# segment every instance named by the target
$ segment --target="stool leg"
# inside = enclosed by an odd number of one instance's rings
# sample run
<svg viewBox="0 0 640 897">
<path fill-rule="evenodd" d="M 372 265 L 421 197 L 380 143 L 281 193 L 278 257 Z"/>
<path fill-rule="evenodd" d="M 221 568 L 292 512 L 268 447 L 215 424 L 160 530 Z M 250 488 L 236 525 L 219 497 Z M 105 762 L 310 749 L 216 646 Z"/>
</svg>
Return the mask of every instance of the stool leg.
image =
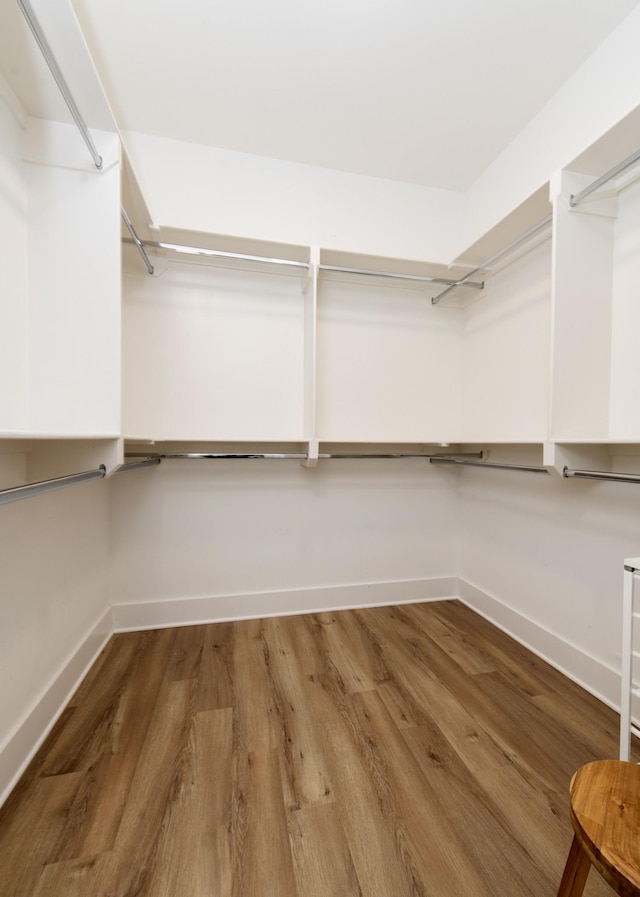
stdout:
<svg viewBox="0 0 640 897">
<path fill-rule="evenodd" d="M 574 835 L 558 892 L 556 897 L 581 897 L 587 880 L 591 864 L 588 856 L 583 850 L 576 836 Z"/>
</svg>

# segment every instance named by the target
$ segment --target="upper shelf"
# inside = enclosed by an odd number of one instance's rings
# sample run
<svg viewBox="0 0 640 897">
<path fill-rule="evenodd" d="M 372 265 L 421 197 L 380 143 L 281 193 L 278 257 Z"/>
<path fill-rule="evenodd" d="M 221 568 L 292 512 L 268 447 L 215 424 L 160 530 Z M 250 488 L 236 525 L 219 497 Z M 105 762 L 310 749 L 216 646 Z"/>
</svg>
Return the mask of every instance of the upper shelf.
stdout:
<svg viewBox="0 0 640 897">
<path fill-rule="evenodd" d="M 533 194 L 454 260 L 453 265 L 464 269 L 465 273 L 469 270 L 483 265 L 486 260 L 499 253 L 513 241 L 551 214 L 552 208 L 549 198 L 549 187 L 548 182 Z M 503 257 L 508 261 L 509 257 Z"/>
<path fill-rule="evenodd" d="M 136 233 L 158 273 L 166 269 L 169 262 L 195 263 L 228 268 L 300 276 L 306 275 L 310 269 L 310 247 L 291 244 L 284 244 L 166 227 L 156 228 L 146 225 L 139 227 L 136 223 Z M 123 226 L 122 234 L 125 242 L 133 242 Z"/>
<path fill-rule="evenodd" d="M 415 260 L 366 255 L 326 249 L 320 249 L 320 274 L 323 279 L 341 281 L 370 283 L 374 281 L 381 285 L 393 285 L 405 288 L 426 291 L 428 295 L 434 295 L 447 285 L 460 279 L 466 273 L 462 267 L 454 267 Z M 479 288 L 480 283 L 472 283 L 466 288 L 472 290 Z"/>
<path fill-rule="evenodd" d="M 136 233 L 153 264 L 154 273 L 161 273 L 169 262 L 192 262 L 220 267 L 285 274 L 302 275 L 313 272 L 313 258 L 322 279 L 392 286 L 423 291 L 430 297 L 464 277 L 464 269 L 416 260 L 372 256 L 291 244 L 284 244 L 171 228 L 159 228 L 143 225 Z M 482 281 L 470 280 L 461 286 L 461 292 L 477 291 L 483 288 Z M 123 226 L 123 239 L 125 243 L 134 243 Z M 135 194 L 132 201 L 135 205 Z"/>
<path fill-rule="evenodd" d="M 620 122 L 606 133 L 588 149 L 573 160 L 566 166 L 567 170 L 597 178 L 637 151 L 640 146 L 640 107 L 629 114 Z M 621 180 L 626 180 L 629 176 L 625 174 Z"/>
</svg>

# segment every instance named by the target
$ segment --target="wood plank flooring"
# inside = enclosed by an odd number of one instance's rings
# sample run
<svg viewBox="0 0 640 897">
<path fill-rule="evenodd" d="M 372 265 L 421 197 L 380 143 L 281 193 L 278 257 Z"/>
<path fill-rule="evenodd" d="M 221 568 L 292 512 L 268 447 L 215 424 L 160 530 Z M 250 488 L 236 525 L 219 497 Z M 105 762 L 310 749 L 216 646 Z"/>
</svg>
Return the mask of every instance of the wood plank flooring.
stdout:
<svg viewBox="0 0 640 897">
<path fill-rule="evenodd" d="M 586 761 L 617 756 L 618 716 L 460 603 L 451 601 L 120 634 L 112 638 L 0 813 L 0 894 L 4 897 L 431 897 L 537 897 L 555 895 L 571 840 L 567 790 L 572 773 Z M 593 871 L 584 894 L 604 897 L 613 893 Z"/>
</svg>

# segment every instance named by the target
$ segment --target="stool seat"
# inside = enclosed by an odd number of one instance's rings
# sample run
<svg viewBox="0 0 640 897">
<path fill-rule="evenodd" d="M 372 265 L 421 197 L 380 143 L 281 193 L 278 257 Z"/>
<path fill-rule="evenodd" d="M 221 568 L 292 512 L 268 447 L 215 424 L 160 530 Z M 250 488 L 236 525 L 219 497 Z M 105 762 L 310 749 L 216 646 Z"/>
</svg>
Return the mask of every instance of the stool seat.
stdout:
<svg viewBox="0 0 640 897">
<path fill-rule="evenodd" d="M 591 865 L 595 867 L 612 888 L 620 895 L 640 897 L 640 766 L 624 761 L 607 761 L 590 762 L 576 772 L 570 784 L 571 819 L 575 834 L 557 897 L 578 897 L 582 894 Z"/>
</svg>

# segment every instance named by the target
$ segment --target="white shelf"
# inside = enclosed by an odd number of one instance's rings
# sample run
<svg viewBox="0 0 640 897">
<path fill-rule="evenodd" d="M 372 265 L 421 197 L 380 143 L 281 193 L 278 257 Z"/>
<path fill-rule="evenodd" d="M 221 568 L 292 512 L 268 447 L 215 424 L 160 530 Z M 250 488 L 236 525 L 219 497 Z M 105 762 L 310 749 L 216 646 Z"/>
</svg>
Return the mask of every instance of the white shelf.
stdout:
<svg viewBox="0 0 640 897">
<path fill-rule="evenodd" d="M 0 430 L 0 439 L 13 440 L 52 440 L 75 441 L 110 440 L 122 438 L 120 433 L 73 433 L 51 432 L 17 431 L 6 431 Z"/>
</svg>

